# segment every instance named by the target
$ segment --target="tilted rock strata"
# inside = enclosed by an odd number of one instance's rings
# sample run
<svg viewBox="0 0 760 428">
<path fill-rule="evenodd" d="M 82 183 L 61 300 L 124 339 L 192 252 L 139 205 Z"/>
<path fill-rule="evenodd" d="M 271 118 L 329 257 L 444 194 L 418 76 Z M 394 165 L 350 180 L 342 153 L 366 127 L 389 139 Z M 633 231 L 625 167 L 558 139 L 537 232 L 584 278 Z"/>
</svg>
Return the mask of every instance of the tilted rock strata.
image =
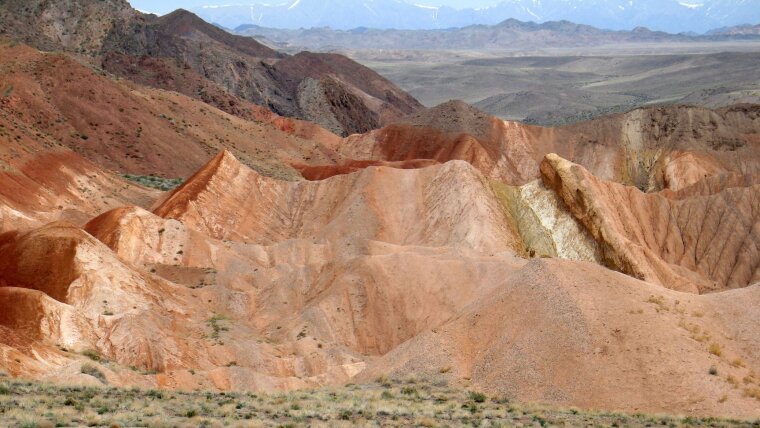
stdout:
<svg viewBox="0 0 760 428">
<path fill-rule="evenodd" d="M 747 286 L 760 280 L 760 272 L 758 268 L 760 235 L 760 184 L 754 184 L 744 187 L 730 187 L 711 194 L 680 199 L 671 199 L 662 194 L 645 194 L 635 188 L 600 180 L 581 167 L 554 155 L 548 155 L 541 167 L 545 184 L 557 192 L 572 213 L 594 237 L 600 245 L 604 264 L 632 276 L 679 290 L 693 292 L 707 292 Z"/>
</svg>

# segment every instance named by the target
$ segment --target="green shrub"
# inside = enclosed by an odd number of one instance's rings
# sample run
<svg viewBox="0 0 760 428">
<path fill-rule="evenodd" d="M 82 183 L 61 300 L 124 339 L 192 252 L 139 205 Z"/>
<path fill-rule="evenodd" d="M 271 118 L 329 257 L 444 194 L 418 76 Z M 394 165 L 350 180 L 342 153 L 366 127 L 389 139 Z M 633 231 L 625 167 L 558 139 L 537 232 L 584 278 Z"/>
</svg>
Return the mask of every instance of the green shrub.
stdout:
<svg viewBox="0 0 760 428">
<path fill-rule="evenodd" d="M 483 394 L 478 392 L 470 392 L 469 395 L 469 399 L 477 403 L 483 403 L 485 402 L 487 397 Z"/>
<path fill-rule="evenodd" d="M 418 392 L 416 388 L 412 387 L 404 387 L 401 389 L 401 393 L 405 395 L 418 395 Z"/>
<path fill-rule="evenodd" d="M 172 190 L 179 186 L 183 183 L 183 180 L 179 178 L 172 179 L 153 176 L 143 176 L 128 174 L 121 175 L 126 179 L 146 187 L 164 191 Z"/>
<path fill-rule="evenodd" d="M 101 357 L 99 353 L 97 351 L 90 349 L 83 351 L 82 354 L 83 355 L 89 358 L 94 361 L 98 362 L 101 361 Z"/>
<path fill-rule="evenodd" d="M 107 379 L 103 372 L 96 367 L 87 363 L 82 365 L 80 371 L 84 374 L 92 376 L 99 380 L 101 382 L 105 384 L 107 383 Z"/>
<path fill-rule="evenodd" d="M 160 391 L 156 390 L 149 390 L 146 395 L 151 398 L 158 399 L 162 399 L 164 398 L 164 394 Z"/>
</svg>

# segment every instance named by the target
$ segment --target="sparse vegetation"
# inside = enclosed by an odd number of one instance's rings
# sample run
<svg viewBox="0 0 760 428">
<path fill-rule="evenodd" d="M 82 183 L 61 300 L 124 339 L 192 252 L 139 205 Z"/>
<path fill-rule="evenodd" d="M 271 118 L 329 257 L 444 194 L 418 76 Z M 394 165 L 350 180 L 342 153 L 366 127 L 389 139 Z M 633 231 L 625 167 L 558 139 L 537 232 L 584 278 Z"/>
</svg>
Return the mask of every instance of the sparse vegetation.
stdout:
<svg viewBox="0 0 760 428">
<path fill-rule="evenodd" d="M 744 390 L 744 395 L 748 397 L 754 398 L 758 400 L 760 400 L 760 388 L 748 388 Z"/>
<path fill-rule="evenodd" d="M 80 372 L 94 377 L 106 385 L 107 380 L 103 372 L 99 369 L 93 365 L 88 363 L 86 363 L 81 366 Z"/>
<path fill-rule="evenodd" d="M 402 387 L 401 390 L 401 394 L 406 395 L 418 395 L 418 392 L 416 388 L 406 386 L 408 387 Z"/>
<path fill-rule="evenodd" d="M 696 341 L 703 343 L 708 341 L 712 338 L 708 331 L 703 331 L 699 325 L 686 322 L 683 318 L 679 321 L 679 327 L 680 327 L 689 332 L 690 338 Z"/>
<path fill-rule="evenodd" d="M 414 388 L 417 394 L 411 395 L 399 393 L 409 385 L 393 380 L 390 390 L 377 383 L 339 388 L 274 394 L 191 392 L 109 388 L 105 387 L 59 386 L 5 379 L 0 385 L 11 394 L 0 394 L 0 426 L 94 426 L 183 426 L 189 423 L 193 426 L 261 426 L 265 427 L 308 426 L 332 427 L 369 426 L 442 426 L 457 427 L 488 426 L 623 426 L 627 427 L 701 425 L 721 427 L 752 427 L 754 423 L 748 421 L 671 417 L 665 416 L 631 415 L 609 412 L 584 411 L 577 409 L 555 409 L 538 406 L 523 406 L 504 400 L 488 400 L 475 393 L 447 387 L 437 387 L 434 382 L 418 380 Z M 748 388 L 744 394 L 751 396 L 760 392 Z"/>
<path fill-rule="evenodd" d="M 646 302 L 652 304 L 656 306 L 656 310 L 657 312 L 664 311 L 668 311 L 668 308 L 666 304 L 663 296 L 659 296 L 651 295 L 647 300 Z"/>
<path fill-rule="evenodd" d="M 729 375 L 726 379 L 727 382 L 732 385 L 732 387 L 736 388 L 739 386 L 739 382 L 737 378 L 732 375 Z"/>
<path fill-rule="evenodd" d="M 711 343 L 709 347 L 709 352 L 713 355 L 720 357 L 723 353 L 722 348 L 719 343 Z"/>
<path fill-rule="evenodd" d="M 208 337 L 213 340 L 219 344 L 223 344 L 221 337 L 221 333 L 230 330 L 225 324 L 228 318 L 221 314 L 215 314 L 207 320 L 207 325 L 211 328 L 212 332 Z"/>
<path fill-rule="evenodd" d="M 83 351 L 82 354 L 92 360 L 97 362 L 101 360 L 101 356 L 100 355 L 97 351 L 90 349 Z"/>
<path fill-rule="evenodd" d="M 7 98 L 8 97 L 12 94 L 14 87 L 11 85 L 10 84 L 3 92 L 3 98 Z"/>
<path fill-rule="evenodd" d="M 184 180 L 180 178 L 172 178 L 174 179 L 151 176 L 143 176 L 128 174 L 123 174 L 122 177 L 146 187 L 164 191 L 173 190 L 182 184 Z"/>
</svg>

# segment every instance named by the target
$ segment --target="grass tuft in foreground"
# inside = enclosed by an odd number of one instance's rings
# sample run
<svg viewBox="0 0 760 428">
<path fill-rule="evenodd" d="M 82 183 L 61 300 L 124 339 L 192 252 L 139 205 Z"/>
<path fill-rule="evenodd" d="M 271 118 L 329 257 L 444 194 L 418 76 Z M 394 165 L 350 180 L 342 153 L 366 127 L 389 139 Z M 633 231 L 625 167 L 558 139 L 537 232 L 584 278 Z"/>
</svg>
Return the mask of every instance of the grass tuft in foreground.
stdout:
<svg viewBox="0 0 760 428">
<path fill-rule="evenodd" d="M 273 394 L 157 391 L 153 390 L 57 386 L 0 378 L 0 427 L 104 426 L 171 427 L 179 426 L 286 427 L 309 426 L 313 427 L 372 426 L 477 427 L 528 426 L 619 426 L 632 427 L 665 426 L 760 427 L 760 422 L 661 416 L 633 415 L 518 405 L 503 397 L 491 397 L 479 392 L 451 388 L 440 382 L 390 380 L 384 377 L 377 382 L 366 385 L 352 385 L 340 388 Z"/>
</svg>

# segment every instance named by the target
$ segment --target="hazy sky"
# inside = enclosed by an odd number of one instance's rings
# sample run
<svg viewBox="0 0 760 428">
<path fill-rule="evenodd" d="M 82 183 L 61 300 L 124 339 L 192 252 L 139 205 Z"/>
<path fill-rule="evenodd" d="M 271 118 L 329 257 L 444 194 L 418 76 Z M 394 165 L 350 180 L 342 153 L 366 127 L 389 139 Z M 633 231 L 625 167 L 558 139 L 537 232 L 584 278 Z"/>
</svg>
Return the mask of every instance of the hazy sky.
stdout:
<svg viewBox="0 0 760 428">
<path fill-rule="evenodd" d="M 281 3 L 289 3 L 289 0 L 129 0 L 133 7 L 145 11 L 158 13 L 162 14 L 180 8 L 191 8 L 204 5 L 241 4 L 264 3 L 274 4 Z M 460 8 L 477 7 L 498 4 L 501 0 L 415 0 L 410 3 L 430 5 L 446 5 Z"/>
</svg>

